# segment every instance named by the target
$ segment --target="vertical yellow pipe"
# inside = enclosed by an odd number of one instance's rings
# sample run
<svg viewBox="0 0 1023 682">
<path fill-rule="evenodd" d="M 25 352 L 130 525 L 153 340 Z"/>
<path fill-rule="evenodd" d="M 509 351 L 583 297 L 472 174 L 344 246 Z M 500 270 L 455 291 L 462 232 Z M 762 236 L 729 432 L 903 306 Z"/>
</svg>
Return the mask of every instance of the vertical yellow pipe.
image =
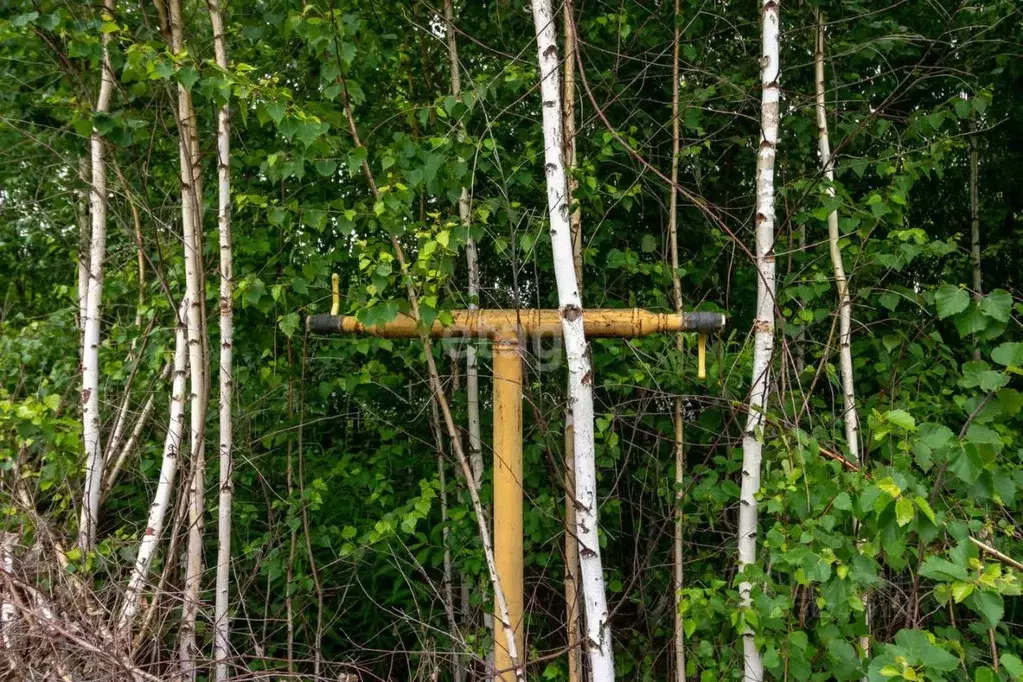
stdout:
<svg viewBox="0 0 1023 682">
<path fill-rule="evenodd" d="M 519 662 L 525 662 L 525 656 L 522 618 L 524 606 L 523 583 L 522 394 L 522 362 L 519 343 L 514 339 L 496 339 L 492 344 L 494 407 L 493 424 L 494 472 L 494 549 L 498 578 L 507 602 L 511 625 L 514 630 Z M 497 670 L 509 670 L 513 665 L 506 646 L 506 638 L 500 613 L 495 613 L 494 626 L 495 666 Z M 510 671 L 494 678 L 499 682 L 514 682 L 516 676 Z"/>
<path fill-rule="evenodd" d="M 698 336 L 698 379 L 706 379 L 706 334 L 700 333 Z"/>
</svg>

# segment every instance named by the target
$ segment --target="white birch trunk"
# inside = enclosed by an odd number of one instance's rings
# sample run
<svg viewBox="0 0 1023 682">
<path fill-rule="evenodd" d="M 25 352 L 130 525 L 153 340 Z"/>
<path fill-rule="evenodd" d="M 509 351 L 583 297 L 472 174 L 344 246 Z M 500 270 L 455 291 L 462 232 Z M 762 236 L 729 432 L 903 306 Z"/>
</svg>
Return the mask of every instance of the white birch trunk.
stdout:
<svg viewBox="0 0 1023 682">
<path fill-rule="evenodd" d="M 89 268 L 89 247 L 91 226 L 89 213 L 90 191 L 84 188 L 80 193 L 80 198 L 76 205 L 76 215 L 78 222 L 79 234 L 78 273 L 78 298 L 79 306 L 77 323 L 79 331 L 79 354 L 84 353 L 84 328 L 87 315 Z M 89 156 L 83 156 L 79 163 L 79 178 L 84 187 L 91 187 L 90 166 Z"/>
<path fill-rule="evenodd" d="M 774 169 L 780 120 L 779 101 L 780 96 L 779 9 L 776 0 L 762 0 L 763 21 L 762 26 L 761 74 L 762 88 L 761 136 L 757 153 L 755 231 L 756 237 L 757 305 L 754 323 L 754 352 L 748 416 L 743 441 L 743 456 L 738 535 L 739 571 L 757 561 L 757 495 L 760 485 L 764 415 L 770 390 L 770 373 L 774 341 L 775 263 L 774 245 L 775 209 Z M 763 678 L 763 664 L 755 643 L 753 630 L 747 627 L 743 634 L 744 682 L 761 682 Z M 744 579 L 739 585 L 742 607 L 750 607 L 752 585 Z"/>
<path fill-rule="evenodd" d="M 233 364 L 233 267 L 230 216 L 231 193 L 230 180 L 230 106 L 226 102 L 218 112 L 217 148 L 218 152 L 218 221 L 220 260 L 220 301 L 219 433 L 220 437 L 219 460 L 218 543 L 214 628 L 215 680 L 223 682 L 229 678 L 228 663 L 230 637 L 229 605 L 233 485 L 232 480 L 233 462 L 232 458 L 233 436 L 232 414 Z M 207 0 L 214 41 L 215 56 L 218 67 L 227 72 L 228 64 L 223 22 L 218 0 Z"/>
<path fill-rule="evenodd" d="M 196 675 L 195 658 L 197 653 L 195 632 L 202 564 L 203 524 L 205 481 L 205 416 L 208 392 L 205 329 L 203 310 L 204 299 L 201 219 L 200 170 L 194 111 L 189 91 L 179 84 L 178 95 L 179 149 L 182 193 L 182 222 L 187 295 L 185 299 L 190 371 L 190 429 L 192 464 L 192 476 L 188 490 L 188 540 L 186 553 L 182 619 L 179 636 L 179 654 L 181 677 L 185 680 L 194 680 Z M 170 0 L 171 47 L 177 53 L 183 49 L 183 32 L 180 0 Z"/>
<path fill-rule="evenodd" d="M 851 350 L 851 298 L 839 243 L 840 238 L 837 208 L 828 215 L 829 247 L 839 303 L 839 361 L 843 400 L 843 420 L 848 449 L 853 461 L 858 463 L 860 459 L 859 436 L 859 420 L 856 402 Z M 815 60 L 816 115 L 819 137 L 818 146 L 823 173 L 828 185 L 825 191 L 828 197 L 834 198 L 834 160 L 831 154 L 827 122 L 824 73 L 825 27 L 821 13 L 818 9 L 815 13 L 817 22 Z M 870 651 L 869 634 L 859 638 L 864 657 L 869 659 Z M 867 631 L 871 628 L 869 596 L 863 595 Z M 858 531 L 859 524 L 855 523 L 853 531 Z"/>
<path fill-rule="evenodd" d="M 126 634 L 137 612 L 150 567 L 161 538 L 165 519 L 168 511 L 180 454 L 184 421 L 184 411 L 188 349 L 187 329 L 184 321 L 187 305 L 183 302 L 177 316 L 175 334 L 175 343 L 168 425 L 158 483 L 149 514 L 146 528 L 139 547 L 134 568 L 130 578 L 118 620 L 118 630 L 122 635 Z M 173 561 L 173 557 L 168 557 L 167 561 Z"/>
<path fill-rule="evenodd" d="M 9 595 L 7 589 L 3 589 L 3 595 L 0 601 L 0 640 L 5 649 L 11 649 L 13 645 L 11 632 L 17 611 L 17 607 Z M 13 558 L 13 550 L 18 538 L 18 534 L 11 532 L 0 532 L 0 571 L 13 578 L 14 565 Z"/>
<path fill-rule="evenodd" d="M 532 5 L 541 77 L 542 118 L 545 147 L 545 170 L 553 256 L 569 375 L 569 407 L 573 415 L 577 514 L 576 534 L 580 549 L 580 569 L 588 652 L 593 682 L 611 682 L 614 678 L 613 650 L 598 537 L 598 507 L 594 440 L 593 381 L 589 352 L 584 330 L 582 300 L 575 270 L 570 219 L 570 203 L 563 159 L 563 127 L 558 54 L 552 10 L 550 0 L 534 0 Z"/>
<path fill-rule="evenodd" d="M 839 354 L 843 399 L 843 418 L 848 448 L 853 460 L 859 462 L 859 422 L 856 402 L 851 350 L 851 298 L 839 243 L 840 236 L 837 209 L 828 214 L 828 230 L 830 251 L 839 302 Z M 824 26 L 818 11 L 818 22 L 815 61 L 816 101 L 816 113 L 819 136 L 819 153 L 824 176 L 828 183 L 825 194 L 832 199 L 835 195 L 834 180 L 834 161 L 831 155 L 827 123 L 824 75 L 824 58 L 825 36 Z"/>
<path fill-rule="evenodd" d="M 105 164 L 105 141 L 98 131 L 93 129 L 90 142 L 91 170 L 90 197 L 91 236 L 85 311 L 83 323 L 82 376 L 83 438 L 86 462 L 86 479 L 80 516 L 78 544 L 84 552 L 94 548 L 103 477 L 104 457 L 101 440 L 99 406 L 99 355 L 103 277 L 106 241 L 107 182 Z M 114 83 L 114 77 L 108 50 L 109 34 L 103 33 L 102 40 L 101 84 L 95 107 L 95 112 L 109 112 Z M 104 0 L 104 14 L 112 14 L 115 0 Z"/>
</svg>

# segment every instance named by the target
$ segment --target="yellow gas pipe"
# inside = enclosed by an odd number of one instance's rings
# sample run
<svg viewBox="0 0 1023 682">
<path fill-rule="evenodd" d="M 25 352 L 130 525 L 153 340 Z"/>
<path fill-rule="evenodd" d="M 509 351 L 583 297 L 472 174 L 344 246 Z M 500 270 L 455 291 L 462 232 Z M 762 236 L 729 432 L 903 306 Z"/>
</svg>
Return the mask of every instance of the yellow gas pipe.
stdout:
<svg viewBox="0 0 1023 682">
<path fill-rule="evenodd" d="M 521 662 L 525 659 L 523 623 L 524 598 L 523 577 L 522 357 L 520 339 L 539 336 L 561 337 L 561 311 L 529 309 L 491 310 L 451 310 L 453 322 L 445 326 L 438 319 L 430 328 L 430 336 L 473 337 L 492 339 L 494 407 L 493 430 L 494 512 L 494 549 L 498 577 L 505 596 Z M 727 322 L 724 314 L 703 312 L 680 314 L 654 313 L 638 309 L 596 309 L 583 312 L 584 327 L 587 338 L 628 338 L 660 333 L 698 331 L 698 374 L 705 379 L 705 334 L 722 330 Z M 338 315 L 339 299 L 337 274 L 332 277 L 332 306 L 330 315 L 313 315 L 307 318 L 307 330 L 319 334 L 367 334 L 389 338 L 414 338 L 420 335 L 418 324 L 412 317 L 402 314 L 383 324 L 367 327 L 354 317 Z M 495 666 L 496 670 L 510 670 L 513 664 L 507 652 L 501 616 L 494 615 Z M 500 682 L 513 681 L 515 676 L 510 672 L 497 677 Z"/>
</svg>

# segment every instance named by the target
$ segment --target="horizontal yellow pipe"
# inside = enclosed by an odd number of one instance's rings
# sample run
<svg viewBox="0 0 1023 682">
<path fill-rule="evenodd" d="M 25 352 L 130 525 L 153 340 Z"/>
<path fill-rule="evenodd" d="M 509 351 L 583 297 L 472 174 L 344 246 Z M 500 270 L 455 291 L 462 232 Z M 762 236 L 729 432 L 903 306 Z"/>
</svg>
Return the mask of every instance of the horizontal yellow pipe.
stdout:
<svg viewBox="0 0 1023 682">
<path fill-rule="evenodd" d="M 561 336 L 561 314 L 559 310 L 515 309 L 450 310 L 454 319 L 452 324 L 445 326 L 438 320 L 433 323 L 430 334 L 436 337 L 448 336 L 463 337 L 501 338 L 547 336 Z M 595 309 L 583 312 L 585 334 L 591 338 L 637 337 L 659 333 L 687 331 L 714 332 L 722 330 L 726 321 L 724 314 L 701 312 L 683 314 L 669 313 L 655 313 L 640 309 Z M 415 320 L 408 315 L 398 314 L 395 318 L 385 324 L 366 327 L 353 316 L 333 315 L 313 315 L 306 320 L 310 332 L 321 334 L 366 334 L 391 338 L 410 338 L 420 336 Z"/>
</svg>

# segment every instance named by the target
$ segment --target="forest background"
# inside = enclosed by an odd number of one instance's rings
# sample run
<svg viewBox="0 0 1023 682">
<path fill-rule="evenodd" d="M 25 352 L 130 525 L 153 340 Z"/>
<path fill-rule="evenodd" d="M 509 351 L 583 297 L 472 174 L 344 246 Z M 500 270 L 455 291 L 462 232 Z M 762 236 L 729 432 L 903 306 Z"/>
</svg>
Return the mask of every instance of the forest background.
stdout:
<svg viewBox="0 0 1023 682">
<path fill-rule="evenodd" d="M 1021 7 L 1011 0 L 820 1 L 644 0 L 447 0 L 57 2 L 13 0 L 0 11 L 0 658 L 12 679 L 481 679 L 492 664 L 494 595 L 485 530 L 492 505 L 490 344 L 308 335 L 305 317 L 331 310 L 331 275 L 340 276 L 341 312 L 369 326 L 411 314 L 427 325 L 463 308 L 565 308 L 563 273 L 573 273 L 584 308 L 725 312 L 728 329 L 707 339 L 706 378 L 698 378 L 695 333 L 590 342 L 593 442 L 581 452 L 569 424 L 579 388 L 558 338 L 524 345 L 525 644 L 520 675 L 546 680 L 627 679 L 1023 680 L 1022 528 L 1023 228 L 1023 77 Z M 576 510 L 599 515 L 599 587 L 609 610 L 601 620 L 579 609 Z M 565 500 L 579 461 L 592 466 L 598 507 Z M 541 82 L 558 83 L 557 116 L 541 100 Z M 572 228 L 571 249 L 557 243 L 560 220 Z"/>
</svg>

